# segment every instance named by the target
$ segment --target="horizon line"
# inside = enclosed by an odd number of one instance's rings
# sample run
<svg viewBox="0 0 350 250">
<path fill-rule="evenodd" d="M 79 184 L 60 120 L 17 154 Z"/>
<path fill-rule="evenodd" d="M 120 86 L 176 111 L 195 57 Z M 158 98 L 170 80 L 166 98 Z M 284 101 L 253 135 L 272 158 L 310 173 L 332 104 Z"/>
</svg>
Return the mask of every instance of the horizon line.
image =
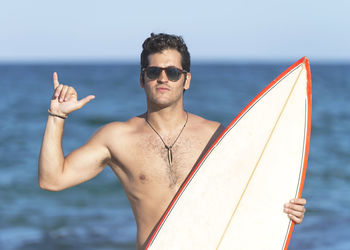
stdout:
<svg viewBox="0 0 350 250">
<path fill-rule="evenodd" d="M 55 64 L 58 65 L 62 64 L 71 65 L 88 65 L 109 64 L 111 65 L 116 64 L 137 65 L 141 64 L 139 60 L 131 59 L 97 59 L 89 58 L 87 59 L 38 59 L 6 60 L 0 59 L 0 65 L 51 65 Z M 273 59 L 271 58 L 267 59 L 257 58 L 243 59 L 235 58 L 237 59 L 219 58 L 196 58 L 191 60 L 191 65 L 195 64 L 199 65 L 204 64 L 288 64 L 296 61 L 303 57 L 297 58 L 293 59 L 289 58 L 279 59 Z M 350 59 L 313 59 L 308 57 L 312 64 L 350 64 Z"/>
</svg>

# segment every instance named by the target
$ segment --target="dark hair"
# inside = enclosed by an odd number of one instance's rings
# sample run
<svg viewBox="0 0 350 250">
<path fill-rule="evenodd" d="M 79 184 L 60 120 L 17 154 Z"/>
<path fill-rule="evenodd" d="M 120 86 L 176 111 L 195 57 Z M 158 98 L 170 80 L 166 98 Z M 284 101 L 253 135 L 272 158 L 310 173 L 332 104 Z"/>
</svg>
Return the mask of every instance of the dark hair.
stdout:
<svg viewBox="0 0 350 250">
<path fill-rule="evenodd" d="M 173 35 L 162 33 L 157 34 L 151 33 L 151 36 L 147 38 L 144 42 L 142 46 L 143 50 L 141 54 L 141 70 L 147 67 L 149 63 L 148 60 L 148 56 L 152 54 L 161 52 L 168 49 L 174 49 L 178 51 L 181 55 L 181 60 L 182 68 L 188 72 L 190 72 L 190 55 L 188 51 L 187 47 L 182 37 L 180 36 Z"/>
</svg>

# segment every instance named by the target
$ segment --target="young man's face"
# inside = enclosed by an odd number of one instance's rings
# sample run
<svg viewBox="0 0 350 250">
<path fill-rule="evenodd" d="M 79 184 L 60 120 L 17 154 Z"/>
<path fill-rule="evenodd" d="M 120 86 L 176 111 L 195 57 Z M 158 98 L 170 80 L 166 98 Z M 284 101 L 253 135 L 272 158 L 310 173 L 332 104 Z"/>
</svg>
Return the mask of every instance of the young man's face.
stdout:
<svg viewBox="0 0 350 250">
<path fill-rule="evenodd" d="M 164 107 L 168 106 L 178 101 L 182 101 L 183 94 L 183 90 L 189 89 L 191 76 L 188 72 L 185 79 L 185 74 L 181 73 L 179 79 L 175 81 L 171 80 L 167 75 L 165 70 L 162 70 L 159 76 L 155 79 L 150 79 L 145 71 L 143 78 L 143 82 L 141 76 L 140 85 L 144 88 L 149 104 L 154 104 L 159 106 Z M 171 49 L 169 50 L 165 50 L 159 53 L 152 54 L 148 56 L 149 67 L 158 67 L 162 68 L 175 67 L 182 70 L 181 59 L 181 54 L 176 50 Z"/>
</svg>

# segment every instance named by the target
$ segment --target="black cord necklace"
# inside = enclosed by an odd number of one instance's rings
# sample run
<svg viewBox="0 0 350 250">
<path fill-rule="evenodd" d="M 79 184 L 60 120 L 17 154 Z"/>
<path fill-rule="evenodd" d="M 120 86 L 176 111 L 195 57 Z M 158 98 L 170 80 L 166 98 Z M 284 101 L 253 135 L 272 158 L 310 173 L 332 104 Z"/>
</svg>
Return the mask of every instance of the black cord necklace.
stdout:
<svg viewBox="0 0 350 250">
<path fill-rule="evenodd" d="M 156 133 L 163 143 L 166 149 L 167 149 L 168 155 L 168 162 L 170 166 L 172 166 L 173 156 L 172 152 L 172 148 L 175 144 L 182 133 L 188 121 L 188 113 L 186 110 L 186 119 L 185 123 L 180 132 L 173 143 L 169 146 L 165 143 L 163 139 L 160 135 L 151 124 L 148 120 L 148 116 L 146 114 L 146 121 L 152 130 Z"/>
</svg>

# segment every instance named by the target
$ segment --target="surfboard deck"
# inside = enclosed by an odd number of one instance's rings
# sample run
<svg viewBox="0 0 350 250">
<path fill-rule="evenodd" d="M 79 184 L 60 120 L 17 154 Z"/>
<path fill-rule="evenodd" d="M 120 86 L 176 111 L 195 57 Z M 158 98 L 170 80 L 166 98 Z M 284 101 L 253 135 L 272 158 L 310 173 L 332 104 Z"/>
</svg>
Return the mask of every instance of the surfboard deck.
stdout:
<svg viewBox="0 0 350 250">
<path fill-rule="evenodd" d="M 198 164 L 191 171 L 177 193 L 147 242 L 146 249 L 287 249 L 293 229 L 294 224 L 283 211 L 283 205 L 293 197 L 300 199 L 304 182 L 308 157 L 311 127 L 311 76 L 308 58 L 304 57 L 295 63 L 262 90 L 240 113 L 229 125 L 214 143 Z"/>
</svg>

